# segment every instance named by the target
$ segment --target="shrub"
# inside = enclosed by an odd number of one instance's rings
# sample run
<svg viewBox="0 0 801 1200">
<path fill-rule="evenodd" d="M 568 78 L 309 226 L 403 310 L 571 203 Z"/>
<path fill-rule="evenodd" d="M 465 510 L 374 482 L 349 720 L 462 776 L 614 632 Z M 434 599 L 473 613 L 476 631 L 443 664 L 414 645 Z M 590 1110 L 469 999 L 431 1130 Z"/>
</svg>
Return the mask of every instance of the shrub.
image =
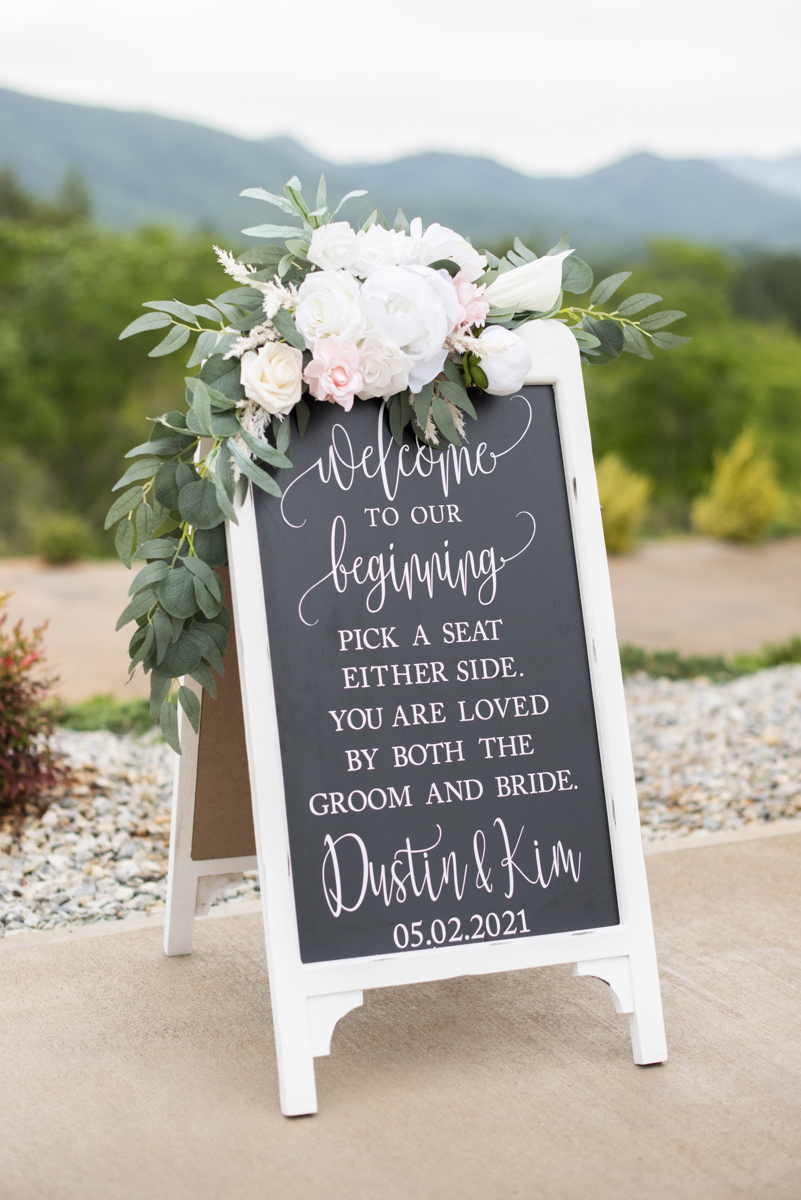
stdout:
<svg viewBox="0 0 801 1200">
<path fill-rule="evenodd" d="M 23 634 L 21 621 L 10 631 L 5 627 L 6 614 L 0 617 L 0 815 L 21 815 L 29 803 L 43 810 L 47 803 L 44 793 L 58 782 L 63 773 L 55 761 L 47 740 L 52 728 L 51 717 L 42 702 L 52 681 L 31 678 L 31 672 L 42 660 L 41 644 L 44 627 L 37 628 L 29 635 Z M 6 604 L 9 594 L 0 592 L 0 610 Z"/>
<path fill-rule="evenodd" d="M 61 565 L 85 557 L 89 550 L 91 538 L 87 524 L 80 517 L 69 514 L 50 517 L 39 528 L 37 540 L 37 548 L 46 561 L 52 565 Z"/>
<path fill-rule="evenodd" d="M 648 478 L 630 471 L 618 455 L 611 452 L 601 460 L 596 469 L 604 532 L 607 550 L 610 554 L 620 554 L 630 550 L 642 524 L 652 484 Z"/>
<path fill-rule="evenodd" d="M 773 462 L 770 456 L 758 449 L 754 429 L 745 429 L 725 455 L 717 455 L 709 493 L 696 499 L 692 511 L 692 524 L 699 533 L 736 542 L 757 542 L 765 535 L 779 514 L 782 506 L 782 496 L 776 480 Z"/>
<path fill-rule="evenodd" d="M 141 735 L 153 728 L 149 707 L 149 700 L 137 699 L 119 702 L 110 694 L 97 694 L 82 702 L 62 707 L 55 711 L 54 718 L 59 725 L 69 729 L 83 731 L 109 730 L 114 733 L 130 733 Z"/>
</svg>

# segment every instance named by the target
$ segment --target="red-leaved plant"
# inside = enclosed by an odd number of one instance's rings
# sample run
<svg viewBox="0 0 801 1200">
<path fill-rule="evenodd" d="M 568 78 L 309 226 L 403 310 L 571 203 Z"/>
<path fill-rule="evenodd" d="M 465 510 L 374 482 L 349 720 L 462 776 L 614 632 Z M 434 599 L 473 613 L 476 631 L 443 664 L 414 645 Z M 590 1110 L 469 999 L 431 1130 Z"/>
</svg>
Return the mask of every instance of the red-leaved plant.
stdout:
<svg viewBox="0 0 801 1200">
<path fill-rule="evenodd" d="M 48 742 L 52 727 L 52 717 L 42 703 L 53 681 L 34 678 L 30 672 L 44 659 L 41 649 L 44 625 L 25 635 L 21 620 L 10 630 L 6 625 L 7 615 L 0 616 L 0 816 L 21 817 L 31 805 L 42 811 L 49 801 L 46 793 L 60 781 L 62 773 Z M 5 606 L 10 594 L 0 592 L 0 611 Z"/>
</svg>

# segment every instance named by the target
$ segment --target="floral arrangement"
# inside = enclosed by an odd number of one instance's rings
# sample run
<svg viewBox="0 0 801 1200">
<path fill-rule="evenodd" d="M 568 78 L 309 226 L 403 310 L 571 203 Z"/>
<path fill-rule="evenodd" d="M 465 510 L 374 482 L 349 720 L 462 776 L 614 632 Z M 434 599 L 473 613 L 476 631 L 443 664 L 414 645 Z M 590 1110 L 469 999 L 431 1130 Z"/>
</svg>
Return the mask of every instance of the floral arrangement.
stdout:
<svg viewBox="0 0 801 1200">
<path fill-rule="evenodd" d="M 275 496 L 282 493 L 272 471 L 290 467 L 291 413 L 300 436 L 311 417 L 310 401 L 334 403 L 349 411 L 357 400 L 380 399 L 385 405 L 392 436 L 401 444 L 407 425 L 422 444 L 462 443 L 466 417 L 476 419 L 471 389 L 504 396 L 518 390 L 532 367 L 531 351 L 515 330 L 528 321 L 548 318 L 565 322 L 576 338 L 583 362 L 609 362 L 623 351 L 652 359 L 651 346 L 667 349 L 688 341 L 663 329 L 685 313 L 665 311 L 634 319 L 662 298 L 645 292 L 629 297 L 611 311 L 602 310 L 631 272 L 615 273 L 594 287 L 587 307 L 564 306 L 564 292 L 583 297 L 593 286 L 593 271 L 570 249 L 567 237 L 540 258 L 519 240 L 503 258 L 478 250 L 453 230 L 398 213 L 392 229 L 375 207 L 358 230 L 337 217 L 344 203 L 367 194 L 353 191 L 330 213 L 323 178 L 311 211 L 294 177 L 278 196 L 255 187 L 241 194 L 270 204 L 302 222 L 294 225 L 262 224 L 242 232 L 269 242 L 235 256 L 215 247 L 220 264 L 238 286 L 205 303 L 188 305 L 176 300 L 145 302 L 148 312 L 126 327 L 120 338 L 164 327 L 167 335 L 149 354 L 154 357 L 176 352 L 196 335 L 188 367 L 200 370 L 186 378 L 186 412 L 171 411 L 156 419 L 149 440 L 128 453 L 135 461 L 114 487 L 120 494 L 107 514 L 106 529 L 117 523 L 116 547 L 123 562 L 144 561 L 117 627 L 136 621 L 130 644 L 131 672 L 140 666 L 151 675 L 151 715 L 178 754 L 177 703 L 197 731 L 200 709 L 196 694 L 179 680 L 188 675 L 215 697 L 213 669 L 222 675 L 230 621 L 217 568 L 226 564 L 224 520 L 236 521 L 234 493 L 243 478 Z"/>
</svg>

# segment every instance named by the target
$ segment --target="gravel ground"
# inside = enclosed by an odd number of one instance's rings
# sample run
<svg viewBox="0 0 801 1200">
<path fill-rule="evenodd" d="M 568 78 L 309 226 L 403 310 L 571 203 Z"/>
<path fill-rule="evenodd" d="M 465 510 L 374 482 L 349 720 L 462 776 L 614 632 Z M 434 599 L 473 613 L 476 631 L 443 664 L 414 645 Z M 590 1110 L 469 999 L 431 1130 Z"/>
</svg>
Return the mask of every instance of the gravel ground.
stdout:
<svg viewBox="0 0 801 1200">
<path fill-rule="evenodd" d="M 56 741 L 74 771 L 75 782 L 41 817 L 27 821 L 18 835 L 0 831 L 0 935 L 127 918 L 163 910 L 165 903 L 173 755 L 167 744 L 148 737 L 137 740 L 110 734 L 59 731 Z M 644 839 L 680 837 L 696 831 L 726 830 L 801 815 L 801 666 L 783 666 L 721 685 L 701 679 L 686 681 L 653 680 L 641 674 L 628 679 L 626 688 Z M 227 889 L 215 903 L 232 904 L 259 896 L 256 873 L 248 873 L 241 885 Z"/>
</svg>

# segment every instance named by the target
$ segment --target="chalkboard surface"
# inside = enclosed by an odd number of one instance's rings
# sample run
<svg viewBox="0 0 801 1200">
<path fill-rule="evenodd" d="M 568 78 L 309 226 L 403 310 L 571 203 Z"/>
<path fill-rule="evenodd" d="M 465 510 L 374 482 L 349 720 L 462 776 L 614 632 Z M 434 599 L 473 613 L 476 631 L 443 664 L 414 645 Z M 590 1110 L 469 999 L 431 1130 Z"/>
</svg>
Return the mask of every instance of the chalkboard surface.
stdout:
<svg viewBox="0 0 801 1200">
<path fill-rule="evenodd" d="M 553 390 L 530 386 L 512 398 L 481 397 L 463 449 L 418 447 L 409 432 L 402 451 L 391 439 L 380 403 L 357 401 L 350 413 L 316 403 L 306 435 L 294 438 L 280 501 L 256 490 L 255 501 L 283 768 L 301 957 L 308 963 L 612 926 L 619 921 L 585 639 Z"/>
</svg>

